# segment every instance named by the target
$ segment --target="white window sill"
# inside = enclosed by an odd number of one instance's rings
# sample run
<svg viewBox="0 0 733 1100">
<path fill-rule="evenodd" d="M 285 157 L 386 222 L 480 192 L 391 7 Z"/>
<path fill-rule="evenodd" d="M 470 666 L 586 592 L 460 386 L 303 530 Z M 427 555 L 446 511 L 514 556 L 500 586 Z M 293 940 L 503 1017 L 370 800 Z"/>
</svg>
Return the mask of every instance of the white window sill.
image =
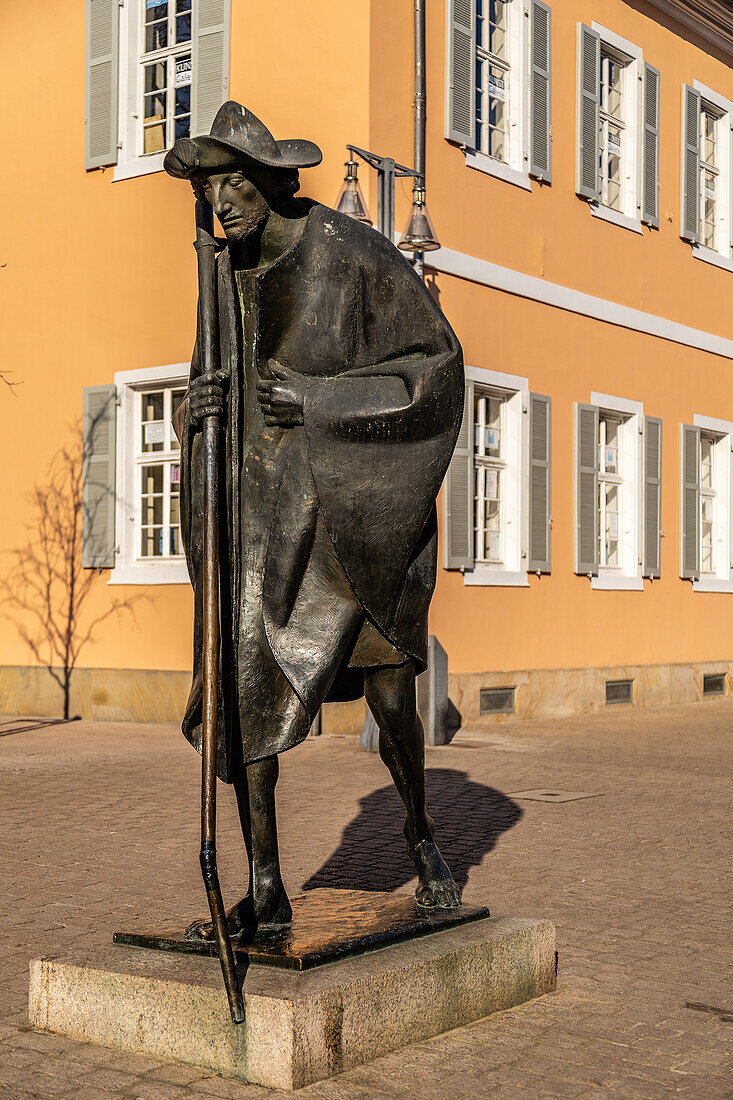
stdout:
<svg viewBox="0 0 733 1100">
<path fill-rule="evenodd" d="M 463 575 L 464 586 L 496 586 L 519 587 L 530 587 L 526 572 L 513 572 L 500 568 L 482 565 L 476 565 L 473 570 L 467 570 Z"/>
<path fill-rule="evenodd" d="M 640 234 L 643 233 L 642 225 L 640 220 L 632 218 L 621 212 L 613 209 L 595 201 L 591 201 L 589 204 L 592 215 L 624 229 Z"/>
<path fill-rule="evenodd" d="M 482 153 L 466 150 L 465 155 L 465 161 L 468 167 L 478 170 L 531 192 L 531 181 L 528 174 L 511 167 L 503 162 L 490 157 Z"/>
<path fill-rule="evenodd" d="M 140 563 L 122 564 L 117 565 L 111 570 L 108 582 L 111 585 L 137 585 L 190 584 L 187 567 L 185 561 L 160 561 Z"/>
<path fill-rule="evenodd" d="M 638 576 L 629 576 L 613 573 L 601 573 L 591 577 L 591 586 L 593 590 L 612 591 L 644 591 L 643 578 Z"/>
<path fill-rule="evenodd" d="M 728 271 L 733 271 L 733 260 L 724 256 L 716 251 L 705 246 L 693 243 L 692 248 L 693 256 L 702 261 L 713 265 Z"/>
<path fill-rule="evenodd" d="M 113 170 L 113 182 L 147 175 L 163 171 L 163 162 L 167 149 L 160 152 L 118 163 Z"/>
<path fill-rule="evenodd" d="M 713 593 L 733 593 L 733 579 L 724 580 L 716 577 L 701 577 L 701 578 L 693 581 L 693 591 Z"/>
</svg>

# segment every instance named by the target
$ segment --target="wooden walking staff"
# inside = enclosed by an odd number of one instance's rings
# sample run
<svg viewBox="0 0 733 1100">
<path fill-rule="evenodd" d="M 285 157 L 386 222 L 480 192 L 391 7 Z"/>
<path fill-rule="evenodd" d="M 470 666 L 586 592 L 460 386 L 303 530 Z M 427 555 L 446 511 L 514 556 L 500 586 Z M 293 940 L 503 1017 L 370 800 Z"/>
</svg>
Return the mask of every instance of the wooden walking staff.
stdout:
<svg viewBox="0 0 733 1100">
<path fill-rule="evenodd" d="M 245 1017 L 243 997 L 238 980 L 218 876 L 216 857 L 216 778 L 219 644 L 218 469 L 219 423 L 216 414 L 203 419 L 204 495 L 203 584 L 203 686 L 202 731 L 202 799 L 200 863 L 211 914 L 217 950 L 222 970 L 233 1023 L 242 1023 Z M 217 370 L 218 362 L 216 275 L 213 211 L 207 200 L 197 200 L 196 205 L 196 243 L 198 270 L 200 332 L 202 375 L 211 379 Z"/>
</svg>

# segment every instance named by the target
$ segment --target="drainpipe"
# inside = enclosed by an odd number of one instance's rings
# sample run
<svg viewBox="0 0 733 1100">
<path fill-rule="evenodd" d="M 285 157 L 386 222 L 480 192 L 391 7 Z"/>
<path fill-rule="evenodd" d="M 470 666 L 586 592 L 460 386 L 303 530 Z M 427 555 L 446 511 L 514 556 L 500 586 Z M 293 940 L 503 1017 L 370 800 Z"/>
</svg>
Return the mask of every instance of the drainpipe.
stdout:
<svg viewBox="0 0 733 1100">
<path fill-rule="evenodd" d="M 426 25 L 425 0 L 414 0 L 414 164 L 415 174 L 413 186 L 413 198 L 418 191 L 424 194 L 425 188 L 426 109 Z M 415 270 L 422 278 L 423 274 L 423 252 L 415 253 Z"/>
</svg>

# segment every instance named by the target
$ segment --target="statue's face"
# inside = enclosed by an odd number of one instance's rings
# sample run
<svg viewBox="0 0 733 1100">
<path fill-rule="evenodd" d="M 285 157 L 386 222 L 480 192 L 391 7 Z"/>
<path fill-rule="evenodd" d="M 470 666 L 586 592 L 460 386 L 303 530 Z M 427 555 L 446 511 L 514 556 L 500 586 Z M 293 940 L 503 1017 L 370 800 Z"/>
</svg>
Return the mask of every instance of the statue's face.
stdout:
<svg viewBox="0 0 733 1100">
<path fill-rule="evenodd" d="M 267 216 L 269 208 L 268 202 L 254 184 L 239 170 L 217 173 L 202 177 L 201 186 L 206 198 L 211 204 L 228 240 L 233 241 L 243 241 L 259 228 Z"/>
</svg>

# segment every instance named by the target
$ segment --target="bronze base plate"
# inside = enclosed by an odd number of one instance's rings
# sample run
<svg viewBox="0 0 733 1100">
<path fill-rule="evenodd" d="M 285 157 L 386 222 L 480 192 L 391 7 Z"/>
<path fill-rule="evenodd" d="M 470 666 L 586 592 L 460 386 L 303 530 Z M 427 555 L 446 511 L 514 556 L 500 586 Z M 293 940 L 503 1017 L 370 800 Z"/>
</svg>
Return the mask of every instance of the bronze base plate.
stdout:
<svg viewBox="0 0 733 1100">
<path fill-rule="evenodd" d="M 292 900 L 293 920 L 289 927 L 275 931 L 257 930 L 240 935 L 232 943 L 236 956 L 243 961 L 265 965 L 284 967 L 301 971 L 379 948 L 489 917 L 489 908 L 465 905 L 451 909 L 427 909 L 420 907 L 412 897 L 387 893 L 327 888 L 304 893 Z M 217 953 L 214 942 L 186 939 L 179 926 L 147 931 L 114 933 L 114 944 L 215 957 Z"/>
</svg>

